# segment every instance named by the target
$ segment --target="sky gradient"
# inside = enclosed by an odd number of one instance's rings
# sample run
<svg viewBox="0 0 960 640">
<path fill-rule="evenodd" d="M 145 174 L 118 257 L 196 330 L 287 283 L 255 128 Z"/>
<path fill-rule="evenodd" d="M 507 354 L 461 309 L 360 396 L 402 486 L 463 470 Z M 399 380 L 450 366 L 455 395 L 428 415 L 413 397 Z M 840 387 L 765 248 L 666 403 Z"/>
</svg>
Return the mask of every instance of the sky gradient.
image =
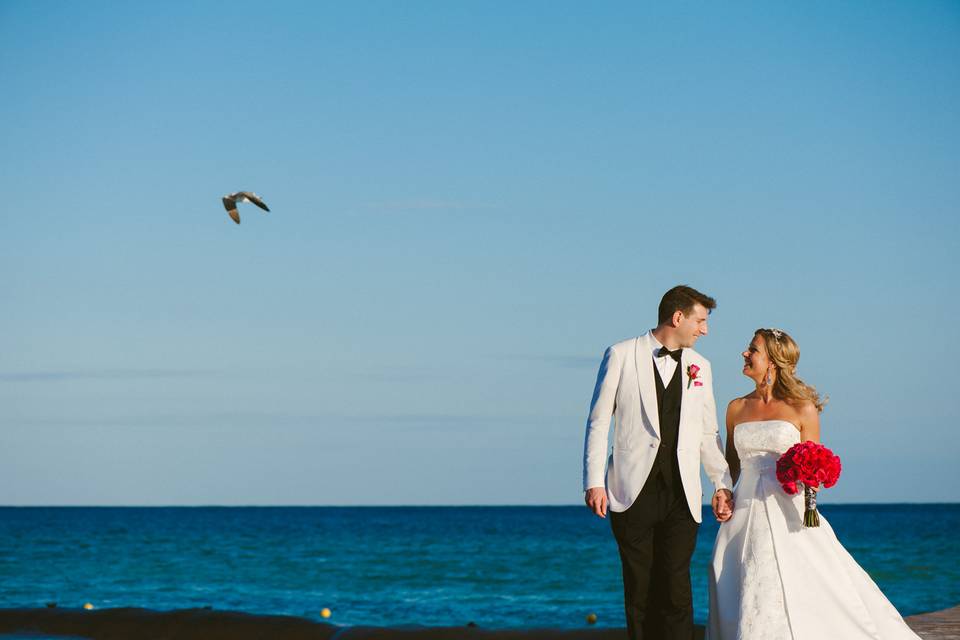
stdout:
<svg viewBox="0 0 960 640">
<path fill-rule="evenodd" d="M 629 3 L 506 2 L 50 3 L 0 2 L 0 190 L 0 504 L 570 504 L 580 502 L 583 427 L 603 348 L 652 328 L 662 292 L 684 282 L 715 296 L 719 304 L 697 349 L 712 361 L 721 418 L 727 401 L 751 390 L 738 356 L 758 326 L 777 326 L 791 333 L 802 348 L 799 375 L 831 398 L 822 418 L 822 440 L 844 459 L 844 476 L 822 499 L 839 502 L 956 501 L 960 498 L 960 420 L 955 385 L 960 175 L 960 6 L 955 2 L 674 3 L 658 6 Z M 258 192 L 272 212 L 241 206 L 242 225 L 229 221 L 219 197 L 242 188 Z"/>
</svg>

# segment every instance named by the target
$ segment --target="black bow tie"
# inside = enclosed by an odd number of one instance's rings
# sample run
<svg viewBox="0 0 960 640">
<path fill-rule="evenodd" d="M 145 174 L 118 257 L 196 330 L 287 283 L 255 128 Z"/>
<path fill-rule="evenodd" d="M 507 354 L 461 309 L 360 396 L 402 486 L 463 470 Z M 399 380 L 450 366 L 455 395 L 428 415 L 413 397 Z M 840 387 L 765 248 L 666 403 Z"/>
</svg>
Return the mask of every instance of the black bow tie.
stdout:
<svg viewBox="0 0 960 640">
<path fill-rule="evenodd" d="M 657 353 L 658 357 L 669 356 L 679 363 L 681 359 L 682 348 L 672 351 L 665 347 L 661 347 L 661 349 Z"/>
</svg>

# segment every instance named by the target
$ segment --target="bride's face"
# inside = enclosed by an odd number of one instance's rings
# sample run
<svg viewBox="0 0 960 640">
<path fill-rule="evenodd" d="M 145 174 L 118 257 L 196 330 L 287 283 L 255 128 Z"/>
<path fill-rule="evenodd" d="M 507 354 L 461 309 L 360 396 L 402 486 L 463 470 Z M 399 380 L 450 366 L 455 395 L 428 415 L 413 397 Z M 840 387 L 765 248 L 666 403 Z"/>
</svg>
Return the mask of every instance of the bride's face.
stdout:
<svg viewBox="0 0 960 640">
<path fill-rule="evenodd" d="M 752 379 L 758 382 L 764 378 L 770 365 L 770 363 L 764 343 L 760 336 L 755 335 L 747 348 L 741 355 L 744 359 L 743 374 Z"/>
</svg>

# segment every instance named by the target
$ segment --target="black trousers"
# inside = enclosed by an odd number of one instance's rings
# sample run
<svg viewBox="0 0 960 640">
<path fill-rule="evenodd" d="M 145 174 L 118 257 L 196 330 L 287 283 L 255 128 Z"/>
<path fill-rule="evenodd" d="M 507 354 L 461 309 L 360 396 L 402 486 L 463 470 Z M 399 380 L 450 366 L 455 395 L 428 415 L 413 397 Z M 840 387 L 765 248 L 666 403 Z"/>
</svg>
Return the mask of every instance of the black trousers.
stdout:
<svg viewBox="0 0 960 640">
<path fill-rule="evenodd" d="M 692 518 L 681 486 L 668 487 L 659 473 L 647 480 L 641 492 L 629 509 L 620 513 L 610 512 L 611 527 L 619 548 L 622 565 L 628 638 L 632 640 L 691 640 L 693 636 L 693 614 L 690 575 L 690 562 L 695 546 L 699 524 Z"/>
</svg>

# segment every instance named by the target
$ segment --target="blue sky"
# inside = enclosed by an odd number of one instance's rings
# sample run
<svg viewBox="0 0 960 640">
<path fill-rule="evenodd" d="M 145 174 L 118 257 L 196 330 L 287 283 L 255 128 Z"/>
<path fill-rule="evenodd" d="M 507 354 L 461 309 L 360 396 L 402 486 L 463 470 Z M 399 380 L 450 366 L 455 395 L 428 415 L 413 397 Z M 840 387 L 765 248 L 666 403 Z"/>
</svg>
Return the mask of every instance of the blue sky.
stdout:
<svg viewBox="0 0 960 640">
<path fill-rule="evenodd" d="M 781 326 L 802 346 L 799 374 L 832 398 L 823 416 L 823 440 L 845 459 L 845 475 L 824 499 L 840 501 L 958 501 L 960 437 L 955 385 L 960 175 L 960 5 L 952 2 L 641 3 L 492 2 L 222 3 L 0 2 L 0 189 L 0 504 L 571 504 L 579 502 L 583 427 L 603 347 L 651 328 L 662 291 L 685 282 L 718 298 L 710 333 L 697 348 L 713 362 L 719 405 L 749 391 L 738 355 L 758 326 Z M 243 207 L 240 227 L 226 217 L 219 196 L 242 188 L 259 192 L 272 211 Z"/>
</svg>

